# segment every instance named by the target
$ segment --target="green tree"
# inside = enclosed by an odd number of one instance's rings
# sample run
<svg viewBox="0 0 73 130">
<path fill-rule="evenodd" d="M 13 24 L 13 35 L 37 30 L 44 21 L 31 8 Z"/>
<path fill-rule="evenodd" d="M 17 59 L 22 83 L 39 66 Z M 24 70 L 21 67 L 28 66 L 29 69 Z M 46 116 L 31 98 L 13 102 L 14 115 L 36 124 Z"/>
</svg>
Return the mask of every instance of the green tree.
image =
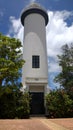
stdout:
<svg viewBox="0 0 73 130">
<path fill-rule="evenodd" d="M 20 93 L 20 89 L 22 86 L 21 79 L 20 79 L 22 75 L 22 71 L 21 70 L 24 63 L 24 60 L 22 60 L 22 55 L 21 46 L 22 48 L 21 42 L 17 39 L 8 37 L 1 34 L 0 35 L 0 118 L 14 118 L 16 115 L 17 102 L 17 98 Z"/>
<path fill-rule="evenodd" d="M 60 83 L 60 85 L 66 90 L 64 91 L 68 91 L 66 92 L 72 95 L 71 96 L 73 95 L 73 42 L 69 47 L 67 44 L 62 47 L 62 54 L 60 55 L 58 55 L 59 62 L 59 66 L 61 66 L 62 70 L 55 79 L 55 81 Z"/>
<path fill-rule="evenodd" d="M 21 57 L 22 57 L 21 48 L 22 47 L 21 42 L 17 39 L 8 37 L 1 34 L 0 35 L 0 88 L 1 86 L 5 86 L 9 85 L 14 86 L 19 85 L 18 82 L 18 80 L 21 76 L 21 70 L 22 66 L 24 63 L 24 62 Z"/>
<path fill-rule="evenodd" d="M 59 62 L 59 66 L 63 69 L 62 70 L 55 79 L 55 82 L 59 82 L 61 86 L 61 89 L 55 90 L 56 91 L 51 91 L 50 94 L 46 95 L 46 100 L 47 112 L 50 118 L 51 117 L 73 117 L 73 42 L 70 46 L 68 45 L 67 44 L 62 47 L 62 54 L 60 55 L 58 55 Z"/>
</svg>

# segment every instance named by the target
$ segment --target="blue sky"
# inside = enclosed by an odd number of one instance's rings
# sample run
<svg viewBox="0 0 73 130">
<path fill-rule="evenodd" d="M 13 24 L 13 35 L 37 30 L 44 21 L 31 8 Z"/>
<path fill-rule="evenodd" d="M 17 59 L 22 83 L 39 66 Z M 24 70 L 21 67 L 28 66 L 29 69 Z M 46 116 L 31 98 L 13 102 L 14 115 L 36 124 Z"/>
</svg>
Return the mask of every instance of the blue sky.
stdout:
<svg viewBox="0 0 73 130">
<path fill-rule="evenodd" d="M 59 54 L 61 54 L 61 46 L 65 44 L 66 43 L 71 44 L 69 43 L 73 42 L 73 0 L 0 0 L 0 32 L 1 32 L 6 35 L 11 36 L 18 38 L 22 41 L 23 41 L 23 28 L 20 22 L 20 14 L 23 8 L 24 8 L 29 4 L 34 1 L 38 3 L 46 9 L 49 17 L 49 22 L 46 28 L 46 39 L 47 45 L 48 63 L 48 75 L 49 87 L 53 89 L 59 86 L 59 84 L 54 83 L 53 80 L 56 75 L 61 71 L 61 69 L 58 65 L 58 61 L 57 56 Z"/>
</svg>

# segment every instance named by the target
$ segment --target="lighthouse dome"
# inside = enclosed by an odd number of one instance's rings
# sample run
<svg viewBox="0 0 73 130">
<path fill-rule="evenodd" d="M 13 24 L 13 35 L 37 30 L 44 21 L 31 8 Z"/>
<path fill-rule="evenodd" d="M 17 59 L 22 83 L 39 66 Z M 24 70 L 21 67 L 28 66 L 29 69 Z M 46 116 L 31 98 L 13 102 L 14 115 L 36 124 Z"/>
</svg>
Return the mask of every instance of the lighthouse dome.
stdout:
<svg viewBox="0 0 73 130">
<path fill-rule="evenodd" d="M 41 4 L 38 4 L 34 2 L 33 2 L 27 7 L 30 8 L 35 8 L 44 9 L 39 5 Z"/>
<path fill-rule="evenodd" d="M 26 16 L 32 13 L 37 13 L 43 16 L 45 20 L 45 25 L 47 25 L 48 21 L 48 15 L 45 9 L 43 8 L 38 4 L 33 2 L 34 3 L 32 3 L 23 10 L 21 14 L 21 22 L 24 27 L 24 20 Z"/>
</svg>

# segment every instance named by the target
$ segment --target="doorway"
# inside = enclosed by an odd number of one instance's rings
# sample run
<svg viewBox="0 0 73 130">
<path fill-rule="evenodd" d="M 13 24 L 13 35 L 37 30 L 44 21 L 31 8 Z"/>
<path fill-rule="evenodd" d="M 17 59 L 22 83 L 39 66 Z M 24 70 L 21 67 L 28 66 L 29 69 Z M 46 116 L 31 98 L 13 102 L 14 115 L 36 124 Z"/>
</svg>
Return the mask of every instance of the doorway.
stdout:
<svg viewBox="0 0 73 130">
<path fill-rule="evenodd" d="M 31 98 L 30 106 L 31 110 L 30 109 L 30 114 L 36 115 L 40 114 L 38 115 L 43 114 L 45 113 L 44 106 L 44 92 L 30 92 Z"/>
</svg>

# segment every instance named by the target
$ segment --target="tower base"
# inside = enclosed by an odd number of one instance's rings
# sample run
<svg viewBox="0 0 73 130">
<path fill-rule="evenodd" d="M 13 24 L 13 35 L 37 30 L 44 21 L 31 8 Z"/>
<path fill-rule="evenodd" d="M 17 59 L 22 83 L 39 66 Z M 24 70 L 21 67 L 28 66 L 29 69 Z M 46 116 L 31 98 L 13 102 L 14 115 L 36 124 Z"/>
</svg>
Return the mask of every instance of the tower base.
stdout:
<svg viewBox="0 0 73 130">
<path fill-rule="evenodd" d="M 28 85 L 28 91 L 31 97 L 30 108 L 30 114 L 33 115 L 44 115 L 45 113 L 45 99 L 44 101 L 45 95 L 45 86 L 41 84 L 42 85 L 37 84 L 35 85 L 31 84 L 33 85 Z"/>
</svg>

